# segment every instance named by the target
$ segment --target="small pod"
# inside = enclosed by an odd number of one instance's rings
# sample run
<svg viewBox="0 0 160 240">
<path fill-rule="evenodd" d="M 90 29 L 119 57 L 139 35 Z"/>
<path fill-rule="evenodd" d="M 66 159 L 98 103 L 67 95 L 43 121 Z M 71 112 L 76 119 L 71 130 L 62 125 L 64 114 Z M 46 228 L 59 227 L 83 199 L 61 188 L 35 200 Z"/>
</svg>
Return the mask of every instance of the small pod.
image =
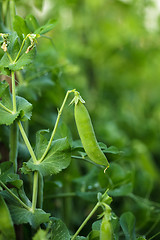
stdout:
<svg viewBox="0 0 160 240">
<path fill-rule="evenodd" d="M 102 220 L 100 231 L 100 240 L 110 240 L 114 239 L 112 238 L 112 234 L 113 230 L 112 232 L 112 227 L 110 219 L 110 214 L 106 213 L 105 213 Z"/>
<path fill-rule="evenodd" d="M 89 114 L 86 108 L 83 103 L 79 100 L 77 101 L 75 101 L 75 110 L 74 115 L 75 113 L 75 118 L 76 124 L 81 141 L 85 151 L 88 156 L 94 163 L 106 166 L 107 168 L 109 165 L 109 164 L 106 157 L 100 148 L 97 141 L 92 124 Z"/>
</svg>

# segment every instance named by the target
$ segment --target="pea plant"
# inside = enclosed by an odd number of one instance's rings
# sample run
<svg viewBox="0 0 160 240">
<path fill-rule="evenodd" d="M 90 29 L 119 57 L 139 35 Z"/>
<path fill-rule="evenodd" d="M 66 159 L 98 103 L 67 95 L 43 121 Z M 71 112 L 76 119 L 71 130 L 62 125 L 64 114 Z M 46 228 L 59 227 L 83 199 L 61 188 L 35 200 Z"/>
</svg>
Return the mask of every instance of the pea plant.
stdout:
<svg viewBox="0 0 160 240">
<path fill-rule="evenodd" d="M 95 135 L 90 117 L 80 93 L 74 89 L 67 91 L 61 106 L 59 110 L 51 133 L 47 129 L 37 130 L 35 144 L 31 144 L 27 131 L 34 107 L 27 99 L 21 96 L 21 87 L 28 89 L 29 82 L 25 81 L 25 76 L 30 73 L 31 80 L 34 69 L 34 63 L 39 52 L 37 48 L 39 40 L 55 27 L 55 20 L 51 19 L 41 27 L 34 16 L 30 14 L 24 18 L 16 15 L 14 1 L 4 2 L 1 3 L 1 31 L 0 35 L 1 47 L 1 54 L 0 69 L 3 80 L 0 81 L 0 121 L 2 132 L 7 132 L 9 153 L 7 161 L 3 161 L 3 154 L 0 167 L 0 239 L 18 239 L 18 234 L 15 230 L 14 226 L 30 226 L 28 232 L 28 239 L 39 240 L 37 239 L 70 240 L 78 239 L 97 240 L 140 239 L 146 238 L 135 234 L 135 216 L 130 212 L 124 212 L 119 219 L 110 206 L 113 196 L 125 195 L 130 187 L 128 182 L 121 186 L 118 194 L 107 187 L 101 187 L 96 189 L 94 193 L 82 191 L 76 195 L 76 190 L 73 195 L 83 199 L 88 198 L 93 198 L 95 206 L 89 212 L 86 218 L 82 220 L 82 224 L 76 229 L 67 227 L 61 218 L 55 216 L 53 211 L 49 212 L 44 209 L 43 204 L 44 200 L 47 201 L 47 195 L 44 191 L 45 179 L 55 176 L 63 170 L 70 167 L 71 161 L 81 160 L 85 166 L 84 160 L 95 166 L 92 170 L 88 170 L 88 174 L 85 179 L 85 183 L 96 177 L 107 179 L 108 173 L 110 168 L 105 153 L 116 154 L 120 152 L 113 147 L 108 148 L 102 143 L 98 143 Z M 66 106 L 67 100 L 72 97 L 71 106 L 74 106 L 74 115 L 77 128 L 82 143 L 71 141 L 67 135 L 60 138 L 56 137 L 60 120 L 64 107 L 69 111 Z M 92 225 L 86 236 L 81 236 L 82 231 L 93 218 Z M 25 145 L 25 150 L 21 157 L 23 163 L 19 162 L 19 158 L 20 146 Z M 79 177 L 75 182 L 80 185 L 84 181 L 83 177 Z M 22 229 L 21 238 L 27 239 Z M 95 219 L 95 213 L 97 210 L 99 220 Z M 7 2 L 10 11 L 5 11 Z M 112 170 L 116 169 L 117 165 L 112 165 Z M 28 193 L 27 188 L 31 189 L 28 197 Z M 24 153 L 27 150 L 27 160 Z M 38 83 L 35 88 L 38 92 Z M 100 206 L 102 211 L 98 212 Z M 30 89 L 34 86 L 30 84 Z M 29 67 L 33 68 L 31 72 Z M 2 143 L 4 139 L 0 139 Z"/>
</svg>

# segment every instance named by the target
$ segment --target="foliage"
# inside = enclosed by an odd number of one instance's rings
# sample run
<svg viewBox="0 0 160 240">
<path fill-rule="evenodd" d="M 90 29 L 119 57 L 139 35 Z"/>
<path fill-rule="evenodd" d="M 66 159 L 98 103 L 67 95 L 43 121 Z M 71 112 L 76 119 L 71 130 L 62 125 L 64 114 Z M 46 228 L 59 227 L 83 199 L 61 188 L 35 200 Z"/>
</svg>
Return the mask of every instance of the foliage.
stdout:
<svg viewBox="0 0 160 240">
<path fill-rule="evenodd" d="M 159 189 L 159 160 L 160 156 L 159 147 L 160 133 L 159 129 L 160 111 L 159 91 L 160 87 L 159 78 L 159 19 L 153 21 L 154 25 L 148 25 L 149 12 L 156 10 L 153 1 L 123 0 L 104 0 L 94 1 L 90 0 L 76 1 L 71 0 L 63 1 L 31 1 L 5 0 L 0 2 L 0 70 L 1 74 L 0 89 L 0 208 L 1 215 L 0 221 L 0 239 L 20 239 L 19 233 L 25 239 L 103 240 L 102 227 L 105 220 L 111 228 L 112 239 L 116 240 L 129 239 L 137 240 L 144 239 L 159 239 L 160 218 Z M 68 100 L 75 92 L 74 88 L 78 90 L 85 101 L 97 136 L 99 146 L 106 156 L 110 164 L 108 169 L 93 162 L 85 152 L 78 135 L 71 105 L 67 106 Z M 18 233 L 14 225 L 22 226 L 22 232 Z"/>
</svg>

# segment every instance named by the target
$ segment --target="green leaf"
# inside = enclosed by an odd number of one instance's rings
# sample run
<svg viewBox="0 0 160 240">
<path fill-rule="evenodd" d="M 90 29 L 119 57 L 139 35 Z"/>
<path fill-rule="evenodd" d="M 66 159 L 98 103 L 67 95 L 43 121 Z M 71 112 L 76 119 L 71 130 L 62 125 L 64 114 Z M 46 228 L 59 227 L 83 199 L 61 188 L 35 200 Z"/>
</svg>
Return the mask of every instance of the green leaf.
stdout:
<svg viewBox="0 0 160 240">
<path fill-rule="evenodd" d="M 47 239 L 47 234 L 48 232 L 47 231 L 40 228 L 37 232 L 32 239 L 33 240 L 47 240 L 48 238 Z"/>
<path fill-rule="evenodd" d="M 50 231 L 51 239 L 54 240 L 70 240 L 70 235 L 68 230 L 66 226 L 62 221 L 61 219 L 55 218 L 50 218 L 51 222 L 52 222 L 51 224 Z"/>
<path fill-rule="evenodd" d="M 24 121 L 30 119 L 30 118 L 32 114 L 31 109 L 32 111 L 32 105 L 25 99 L 21 97 L 16 97 L 17 108 L 17 112 L 15 113 L 10 113 L 12 112 L 13 108 L 12 103 L 12 97 L 10 92 L 8 83 L 4 82 L 0 82 L 0 96 L 2 99 L 0 102 L 4 107 L 8 109 L 9 110 L 4 109 L 1 105 L 0 108 L 0 124 L 4 124 L 9 125 L 13 123 L 13 122 L 18 116 L 20 120 Z M 9 112 L 10 110 L 11 112 Z"/>
<path fill-rule="evenodd" d="M 123 185 L 122 185 L 119 187 L 112 190 L 109 190 L 109 194 L 114 197 L 126 196 L 130 193 L 131 193 L 133 189 L 133 185 L 132 183 L 128 183 Z"/>
<path fill-rule="evenodd" d="M 10 62 L 9 58 L 8 57 L 7 53 L 4 53 L 4 54 L 1 59 L 0 62 L 0 68 L 2 69 L 7 68 L 9 66 Z M 4 71 L 5 70 L 3 70 L 3 71 Z"/>
<path fill-rule="evenodd" d="M 88 240 L 88 238 L 82 236 L 78 236 L 74 239 L 77 240 Z"/>
<path fill-rule="evenodd" d="M 29 223 L 33 228 L 37 228 L 41 223 L 44 223 L 49 222 L 49 216 L 51 215 L 45 212 L 41 209 L 36 209 L 34 213 L 27 210 L 25 208 L 21 208 L 21 207 L 9 204 L 9 207 L 10 211 L 14 224 L 20 225 L 19 224 Z"/>
<path fill-rule="evenodd" d="M 44 176 L 49 175 L 56 174 L 62 170 L 68 167 L 70 163 L 71 159 L 71 153 L 70 146 L 68 142 L 67 138 L 64 138 L 60 139 L 53 141 L 52 145 L 48 153 L 44 159 L 40 164 L 34 164 L 31 158 L 28 162 L 23 164 L 22 171 L 23 173 L 27 173 L 29 171 L 38 171 Z M 47 145 L 47 141 L 41 136 L 42 137 L 38 137 L 38 141 L 36 144 L 36 155 L 38 155 L 39 157 L 43 154 L 42 153 L 41 149 L 45 149 Z M 39 133 L 42 134 L 43 131 Z"/>
<path fill-rule="evenodd" d="M 20 46 L 18 35 L 17 36 L 16 32 L 11 32 L 13 33 L 8 34 L 7 47 L 7 51 L 11 57 L 12 59 L 13 61 L 16 56 L 19 50 Z M 4 53 L 4 54 L 1 60 L 0 65 L 1 66 L 6 66 L 10 64 L 11 63 L 8 57 L 7 53 Z"/>
<path fill-rule="evenodd" d="M 120 229 L 119 220 L 117 216 L 115 216 L 117 215 L 112 212 L 111 217 L 111 223 L 113 231 L 113 239 L 115 240 L 119 240 L 119 227 Z"/>
<path fill-rule="evenodd" d="M 39 28 L 39 25 L 37 19 L 31 14 L 30 14 L 26 16 L 25 21 L 27 25 L 27 26 L 32 33 L 38 28 Z"/>
<path fill-rule="evenodd" d="M 120 218 L 120 224 L 124 233 L 125 237 L 126 240 L 134 240 L 136 239 L 135 228 L 135 216 L 130 212 L 125 212 L 127 213 L 123 213 Z"/>
<path fill-rule="evenodd" d="M 13 28 L 17 33 L 17 34 L 22 41 L 24 37 L 30 32 L 28 27 L 24 19 L 17 15 L 17 16 L 14 17 L 13 24 Z"/>
<path fill-rule="evenodd" d="M 96 202 L 97 196 L 98 191 L 83 192 L 78 192 L 77 190 L 76 195 L 77 196 L 87 201 L 94 202 Z"/>
<path fill-rule="evenodd" d="M 49 133 L 49 130 L 39 130 L 36 134 L 36 144 L 35 151 L 37 159 L 39 160 L 42 156 L 45 151 L 48 144 L 47 134 Z"/>
<path fill-rule="evenodd" d="M 92 224 L 92 230 L 96 230 L 99 231 L 100 229 L 102 220 L 99 220 L 95 222 Z"/>
<path fill-rule="evenodd" d="M 2 197 L 1 195 L 0 197 L 0 215 L 1 213 L 0 222 L 0 239 L 3 240 L 7 240 L 12 239 L 12 240 L 16 239 L 15 233 L 12 220 L 10 214 L 10 213 L 6 204 L 3 198 Z"/>
<path fill-rule="evenodd" d="M 55 19 L 50 19 L 46 24 L 38 28 L 34 33 L 37 34 L 44 34 L 48 32 L 54 28 L 57 22 Z"/>
<path fill-rule="evenodd" d="M 100 231 L 94 230 L 92 230 L 89 234 L 87 238 L 89 240 L 99 240 L 100 238 L 99 239 L 100 235 Z"/>
<path fill-rule="evenodd" d="M 16 89 L 17 91 L 17 93 L 31 101 L 32 100 L 37 101 L 38 97 L 43 95 L 41 94 L 44 92 L 53 86 L 54 86 L 54 82 L 48 77 L 50 76 L 44 76 L 42 77 L 38 77 L 35 79 L 28 82 L 26 81 L 19 84 Z M 38 84 L 38 89 L 37 87 Z"/>
<path fill-rule="evenodd" d="M 32 115 L 32 104 L 30 103 L 25 99 L 21 97 L 17 96 L 16 98 L 17 110 L 18 114 L 19 112 L 18 118 L 22 121 L 30 120 L 30 119 Z"/>
<path fill-rule="evenodd" d="M 0 64 L 0 68 L 3 74 L 7 75 L 7 72 L 9 76 L 9 74 L 8 69 L 11 64 L 12 66 L 12 59 L 13 61 L 16 57 L 19 51 L 20 47 L 19 39 L 16 33 L 16 32 L 11 33 L 13 34 L 9 34 L 8 38 L 8 42 L 7 51 L 10 56 L 10 59 L 8 56 L 6 52 L 4 54 L 1 59 Z"/>
<path fill-rule="evenodd" d="M 16 62 L 16 63 L 11 64 L 8 66 L 10 70 L 17 71 L 22 69 L 26 66 L 30 64 L 34 59 L 36 54 L 36 49 L 34 45 L 33 49 L 31 49 L 28 53 L 24 52 L 21 56 Z"/>
<path fill-rule="evenodd" d="M 108 147 L 104 148 L 102 146 L 102 148 L 105 154 L 106 153 L 117 154 L 121 154 L 122 152 L 123 151 L 119 151 L 117 147 L 113 146 L 109 146 L 111 147 L 106 148 Z"/>
<path fill-rule="evenodd" d="M 1 172 L 0 176 L 0 180 L 4 183 L 9 183 L 18 188 L 19 188 L 23 185 L 23 181 L 19 179 L 19 175 L 14 173 L 13 163 L 12 165 L 12 163 L 8 161 L 9 162 L 2 162 L 0 165 L 0 172 Z"/>
</svg>

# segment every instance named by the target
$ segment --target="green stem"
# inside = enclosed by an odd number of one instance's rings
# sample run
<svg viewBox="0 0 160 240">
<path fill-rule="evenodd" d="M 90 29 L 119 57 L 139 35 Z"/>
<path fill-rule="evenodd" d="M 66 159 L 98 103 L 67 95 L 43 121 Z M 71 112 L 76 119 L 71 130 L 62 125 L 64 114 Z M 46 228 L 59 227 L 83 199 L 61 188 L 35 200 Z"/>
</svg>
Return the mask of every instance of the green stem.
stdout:
<svg viewBox="0 0 160 240">
<path fill-rule="evenodd" d="M 17 122 L 21 133 L 25 143 L 31 156 L 34 163 L 36 164 L 37 163 L 37 159 L 34 152 L 28 139 L 26 134 L 20 121 Z"/>
<path fill-rule="evenodd" d="M 58 114 L 55 125 L 50 138 L 49 142 L 45 151 L 40 160 L 38 161 L 39 163 L 42 162 L 48 152 L 50 148 L 54 137 L 57 129 L 60 118 L 61 115 L 66 102 L 69 94 L 72 92 L 75 92 L 75 90 L 71 90 L 67 91 L 67 92 L 61 107 L 59 111 L 58 110 Z"/>
<path fill-rule="evenodd" d="M 9 59 L 12 64 L 13 62 L 13 61 L 9 53 L 7 52 L 9 51 L 6 52 Z"/>
<path fill-rule="evenodd" d="M 44 184 L 43 177 L 41 173 L 38 173 L 38 208 L 41 208 L 42 210 L 43 206 L 43 192 Z"/>
<path fill-rule="evenodd" d="M 13 107 L 13 111 L 15 114 L 17 109 L 16 108 L 16 98 L 15 85 L 15 78 L 14 71 L 11 72 L 12 78 L 12 97 Z"/>
<path fill-rule="evenodd" d="M 1 186 L 9 192 L 22 206 L 29 211 L 31 211 L 30 207 L 28 207 L 25 203 L 21 201 L 21 199 L 14 194 L 0 179 L 0 182 Z"/>
<path fill-rule="evenodd" d="M 37 201 L 38 187 L 38 171 L 36 171 L 35 170 L 34 175 L 33 179 L 34 177 L 33 182 L 33 187 L 32 202 L 32 206 L 31 211 L 34 212 L 36 208 Z"/>
<path fill-rule="evenodd" d="M 78 229 L 74 235 L 71 239 L 72 240 L 74 240 L 85 225 L 95 212 L 98 208 L 100 205 L 100 203 L 98 202 L 87 217 Z"/>
<path fill-rule="evenodd" d="M 160 232 L 157 233 L 147 240 L 151 240 L 160 234 Z"/>
<path fill-rule="evenodd" d="M 13 29 L 13 21 L 16 13 L 15 10 L 15 4 L 14 0 L 10 0 L 10 26 L 12 31 Z"/>
<path fill-rule="evenodd" d="M 0 103 L 0 107 L 4 108 L 3 109 L 11 114 L 13 114 L 13 112 L 2 104 L 3 103 Z"/>
<path fill-rule="evenodd" d="M 14 64 L 18 59 L 19 57 L 24 45 L 26 40 L 28 37 L 28 35 L 24 38 L 19 51 L 14 61 Z"/>
<path fill-rule="evenodd" d="M 17 171 L 17 163 L 18 147 L 18 134 L 19 136 L 18 126 L 16 121 L 14 121 L 10 128 L 10 161 L 13 162 L 14 170 L 15 174 Z"/>
</svg>

